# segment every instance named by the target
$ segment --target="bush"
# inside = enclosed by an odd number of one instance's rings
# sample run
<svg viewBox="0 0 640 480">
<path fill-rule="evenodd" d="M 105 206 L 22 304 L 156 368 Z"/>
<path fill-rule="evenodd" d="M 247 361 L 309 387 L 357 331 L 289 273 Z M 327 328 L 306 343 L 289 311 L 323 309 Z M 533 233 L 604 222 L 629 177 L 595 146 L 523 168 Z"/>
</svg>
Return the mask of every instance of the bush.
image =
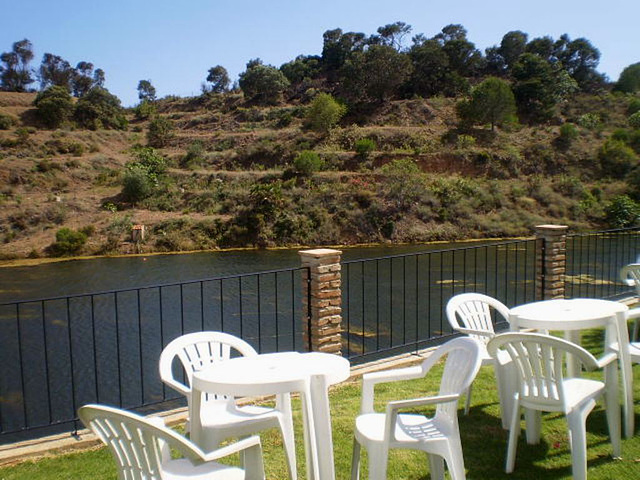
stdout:
<svg viewBox="0 0 640 480">
<path fill-rule="evenodd" d="M 629 197 L 625 195 L 616 196 L 606 207 L 605 210 L 606 219 L 610 227 L 615 228 L 622 228 L 636 225 L 638 222 L 638 218 L 640 215 L 640 205 L 634 201 Z"/>
<path fill-rule="evenodd" d="M 311 174 L 324 168 L 325 162 L 316 152 L 306 150 L 299 153 L 295 158 L 293 162 L 294 168 L 297 173 L 304 176 L 310 176 Z"/>
<path fill-rule="evenodd" d="M 204 159 L 205 151 L 204 147 L 201 141 L 197 140 L 190 144 L 185 155 L 180 162 L 181 166 L 185 168 L 194 168 L 202 164 Z"/>
<path fill-rule="evenodd" d="M 34 104 L 36 108 L 36 113 L 39 119 L 47 126 L 51 128 L 56 128 L 69 119 L 73 113 L 74 107 L 70 94 L 66 88 L 61 86 L 52 86 L 37 94 Z"/>
<path fill-rule="evenodd" d="M 149 124 L 147 135 L 147 142 L 151 147 L 160 148 L 167 146 L 169 142 L 173 137 L 173 124 L 168 118 L 157 116 Z"/>
<path fill-rule="evenodd" d="M 629 116 L 627 120 L 629 125 L 633 128 L 636 129 L 640 129 L 640 111 L 637 112 Z"/>
<path fill-rule="evenodd" d="M 148 170 L 137 164 L 128 166 L 123 179 L 123 184 L 122 195 L 124 200 L 132 203 L 136 203 L 150 196 L 154 190 L 155 184 L 148 174 Z"/>
<path fill-rule="evenodd" d="M 330 94 L 324 93 L 319 93 L 314 99 L 311 104 L 307 113 L 307 119 L 312 129 L 322 132 L 326 132 L 336 125 L 345 114 L 347 110 L 345 106 L 334 99 Z"/>
<path fill-rule="evenodd" d="M 578 128 L 574 124 L 570 123 L 565 123 L 560 127 L 559 134 L 555 141 L 556 146 L 562 149 L 566 149 L 570 147 L 574 140 L 578 137 L 579 133 Z"/>
<path fill-rule="evenodd" d="M 368 158 L 371 152 L 375 151 L 377 147 L 375 142 L 371 139 L 367 138 L 361 138 L 356 141 L 354 147 L 355 151 L 360 157 L 364 158 Z"/>
<path fill-rule="evenodd" d="M 578 124 L 582 127 L 591 130 L 598 128 L 601 124 L 601 119 L 599 114 L 593 113 L 588 113 L 581 115 L 578 119 Z"/>
<path fill-rule="evenodd" d="M 134 112 L 136 119 L 141 120 L 145 120 L 151 117 L 157 113 L 157 109 L 155 105 L 151 102 L 147 100 L 143 100 L 139 105 L 134 108 Z"/>
<path fill-rule="evenodd" d="M 598 156 L 604 174 L 613 177 L 622 177 L 631 171 L 638 163 L 638 157 L 632 149 L 620 140 L 608 139 L 598 151 Z"/>
<path fill-rule="evenodd" d="M 627 115 L 632 115 L 637 112 L 640 112 L 640 100 L 639 98 L 635 98 L 630 101 L 626 111 Z"/>
<path fill-rule="evenodd" d="M 127 121 L 124 115 L 124 111 L 121 106 L 120 101 L 116 96 L 111 94 L 107 89 L 100 87 L 94 87 L 82 97 L 77 102 L 74 116 L 80 125 L 93 130 L 103 128 L 126 129 L 127 125 Z"/>
<path fill-rule="evenodd" d="M 10 115 L 0 114 L 0 130 L 7 130 L 13 126 L 15 122 L 14 118 Z"/>
<path fill-rule="evenodd" d="M 56 232 L 56 241 L 48 247 L 49 254 L 56 257 L 72 255 L 78 253 L 82 248 L 86 242 L 88 236 L 84 233 L 67 228 L 62 228 Z"/>
</svg>

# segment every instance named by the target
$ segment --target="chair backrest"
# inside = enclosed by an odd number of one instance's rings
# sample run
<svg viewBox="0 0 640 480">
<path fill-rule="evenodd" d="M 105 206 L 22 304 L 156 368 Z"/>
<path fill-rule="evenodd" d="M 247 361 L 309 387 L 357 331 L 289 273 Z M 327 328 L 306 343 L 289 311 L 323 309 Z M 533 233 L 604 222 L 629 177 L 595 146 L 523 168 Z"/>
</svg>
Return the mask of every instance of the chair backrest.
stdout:
<svg viewBox="0 0 640 480">
<path fill-rule="evenodd" d="M 436 349 L 422 364 L 423 375 L 426 375 L 433 365 L 446 356 L 445 363 L 440 382 L 439 395 L 450 395 L 454 394 L 461 395 L 470 386 L 478 372 L 482 363 L 481 344 L 475 339 L 468 337 L 460 337 L 449 341 Z M 457 403 L 439 403 L 436 410 L 436 416 L 445 415 L 451 418 L 455 418 L 457 414 Z"/>
<path fill-rule="evenodd" d="M 497 312 L 507 321 L 509 317 L 509 309 L 502 303 L 496 299 L 486 295 L 477 293 L 463 293 L 455 296 L 450 299 L 447 304 L 446 311 L 447 318 L 452 328 L 456 330 L 463 328 L 483 331 L 493 333 L 494 329 L 491 312 L 493 308 Z M 486 345 L 490 337 L 469 334 Z"/>
<path fill-rule="evenodd" d="M 629 286 L 634 286 L 636 290 L 636 294 L 640 297 L 640 263 L 634 263 L 623 266 L 620 272 L 620 275 L 622 282 Z"/>
<path fill-rule="evenodd" d="M 505 350 L 509 355 L 515 366 L 519 382 L 518 388 L 521 402 L 523 406 L 541 409 L 549 411 L 563 411 L 565 404 L 565 394 L 563 385 L 564 375 L 563 369 L 567 354 L 573 355 L 588 369 L 597 368 L 598 364 L 594 356 L 583 348 L 569 341 L 548 335 L 535 333 L 520 333 L 514 332 L 497 335 L 487 344 L 487 349 L 492 358 L 497 358 L 499 348 Z"/>
<path fill-rule="evenodd" d="M 191 390 L 191 384 L 193 372 L 199 371 L 213 364 L 227 360 L 236 356 L 250 356 L 257 355 L 256 350 L 244 340 L 223 332 L 205 331 L 187 334 L 179 337 L 170 342 L 162 351 L 159 363 L 160 377 L 166 383 L 182 393 L 186 393 Z M 176 357 L 180 360 L 185 374 L 186 385 L 175 378 L 173 371 L 173 364 Z"/>
<path fill-rule="evenodd" d="M 161 471 L 163 461 L 170 458 L 168 447 L 175 449 L 191 460 L 197 460 L 204 454 L 194 445 L 171 429 L 157 425 L 152 421 L 136 414 L 119 409 L 100 405 L 87 405 L 80 408 L 78 412 L 81 421 L 99 437 L 110 448 L 117 465 L 120 479 L 133 480 L 161 480 L 162 476 Z"/>
</svg>

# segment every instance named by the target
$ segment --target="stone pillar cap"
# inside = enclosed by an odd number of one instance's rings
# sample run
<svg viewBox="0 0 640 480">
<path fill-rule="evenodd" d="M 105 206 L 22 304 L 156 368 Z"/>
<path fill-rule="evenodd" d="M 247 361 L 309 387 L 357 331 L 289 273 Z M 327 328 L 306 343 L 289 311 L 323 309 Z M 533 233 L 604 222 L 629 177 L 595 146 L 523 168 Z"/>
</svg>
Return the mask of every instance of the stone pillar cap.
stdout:
<svg viewBox="0 0 640 480">
<path fill-rule="evenodd" d="M 320 248 L 318 249 L 302 250 L 298 252 L 301 255 L 306 256 L 310 256 L 318 258 L 319 257 L 333 255 L 338 255 L 343 254 L 341 250 L 330 249 L 324 248 Z"/>
<path fill-rule="evenodd" d="M 534 227 L 538 230 L 539 230 L 562 231 L 567 230 L 569 226 L 563 225 L 545 224 L 543 225 L 538 225 Z"/>
</svg>

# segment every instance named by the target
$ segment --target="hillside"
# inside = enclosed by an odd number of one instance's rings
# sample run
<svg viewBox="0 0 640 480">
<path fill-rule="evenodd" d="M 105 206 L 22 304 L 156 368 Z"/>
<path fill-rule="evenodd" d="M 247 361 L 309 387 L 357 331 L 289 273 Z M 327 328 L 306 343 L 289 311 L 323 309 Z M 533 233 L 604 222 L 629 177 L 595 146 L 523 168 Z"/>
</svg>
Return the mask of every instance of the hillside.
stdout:
<svg viewBox="0 0 640 480">
<path fill-rule="evenodd" d="M 250 106 L 239 93 L 158 100 L 158 115 L 174 127 L 164 147 L 157 149 L 169 166 L 158 178 L 152 194 L 133 204 L 121 195 L 127 162 L 135 160 L 134 146 L 146 144 L 150 119 L 138 120 L 134 111 L 128 111 L 128 130 L 85 130 L 70 126 L 53 130 L 41 128 L 35 120 L 32 104 L 35 94 L 0 92 L 0 114 L 12 116 L 15 125 L 0 131 L 0 256 L 4 259 L 47 256 L 60 228 L 84 231 L 88 240 L 75 254 L 103 254 L 204 249 L 243 246 L 313 245 L 388 242 L 421 242 L 464 238 L 527 235 L 537 223 L 563 223 L 579 230 L 611 226 L 605 210 L 614 198 L 632 189 L 620 176 L 612 178 L 598 158 L 598 151 L 615 130 L 626 127 L 628 96 L 575 96 L 549 124 L 533 126 L 520 125 L 491 132 L 487 126 L 459 134 L 454 99 L 440 97 L 392 101 L 358 116 L 346 117 L 326 135 L 305 127 L 307 99 L 301 97 L 274 107 Z M 316 151 L 322 164 L 308 172 L 292 165 L 301 151 Z M 146 236 L 143 242 L 132 243 L 131 226 L 145 224 Z M 560 138 L 561 125 L 573 123 L 576 136 Z"/>
</svg>

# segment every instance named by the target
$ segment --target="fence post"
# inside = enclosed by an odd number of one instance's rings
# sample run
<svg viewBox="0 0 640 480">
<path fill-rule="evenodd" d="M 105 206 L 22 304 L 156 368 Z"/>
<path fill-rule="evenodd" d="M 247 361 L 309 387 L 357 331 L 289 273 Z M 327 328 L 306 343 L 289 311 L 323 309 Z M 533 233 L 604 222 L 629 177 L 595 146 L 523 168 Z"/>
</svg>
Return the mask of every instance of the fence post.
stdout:
<svg viewBox="0 0 640 480">
<path fill-rule="evenodd" d="M 543 300 L 557 298 L 564 298 L 565 290 L 566 256 L 566 245 L 567 231 L 568 227 L 563 225 L 539 225 L 535 227 L 535 235 L 537 240 L 536 247 L 536 269 L 537 273 L 536 284 L 536 300 Z"/>
<path fill-rule="evenodd" d="M 301 258 L 302 266 L 308 268 L 303 271 L 303 297 L 302 302 L 306 317 L 306 311 L 310 312 L 310 318 L 304 318 L 306 339 L 311 350 L 337 354 L 341 354 L 341 327 L 342 317 L 341 300 L 341 251 L 330 249 L 312 249 L 298 252 Z"/>
</svg>

